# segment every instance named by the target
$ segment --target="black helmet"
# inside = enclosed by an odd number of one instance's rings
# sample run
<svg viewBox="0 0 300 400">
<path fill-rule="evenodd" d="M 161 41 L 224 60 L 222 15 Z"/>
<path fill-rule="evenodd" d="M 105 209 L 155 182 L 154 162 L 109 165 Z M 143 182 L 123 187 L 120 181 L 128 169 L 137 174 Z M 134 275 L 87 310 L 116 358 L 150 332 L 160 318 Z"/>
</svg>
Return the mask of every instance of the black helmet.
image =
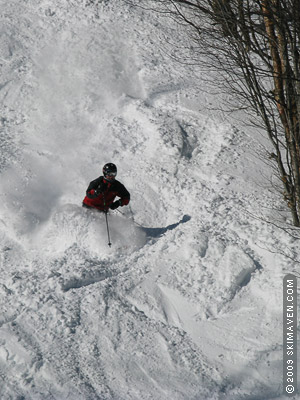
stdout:
<svg viewBox="0 0 300 400">
<path fill-rule="evenodd" d="M 104 177 L 108 180 L 113 179 L 116 177 L 117 173 L 117 168 L 115 164 L 111 163 L 108 163 L 104 165 L 103 169 L 103 173 Z"/>
</svg>

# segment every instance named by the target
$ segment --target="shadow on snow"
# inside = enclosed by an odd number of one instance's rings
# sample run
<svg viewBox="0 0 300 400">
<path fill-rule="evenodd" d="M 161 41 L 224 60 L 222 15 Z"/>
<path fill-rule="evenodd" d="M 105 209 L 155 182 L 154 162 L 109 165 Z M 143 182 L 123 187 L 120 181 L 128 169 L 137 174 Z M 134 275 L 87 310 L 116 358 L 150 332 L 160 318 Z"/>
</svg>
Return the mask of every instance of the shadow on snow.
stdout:
<svg viewBox="0 0 300 400">
<path fill-rule="evenodd" d="M 181 224 L 188 222 L 191 218 L 189 215 L 184 215 L 182 219 L 179 222 L 175 223 L 163 228 L 150 228 L 142 227 L 143 231 L 146 233 L 147 237 L 157 238 L 159 237 L 168 231 L 175 229 L 175 228 Z"/>
</svg>

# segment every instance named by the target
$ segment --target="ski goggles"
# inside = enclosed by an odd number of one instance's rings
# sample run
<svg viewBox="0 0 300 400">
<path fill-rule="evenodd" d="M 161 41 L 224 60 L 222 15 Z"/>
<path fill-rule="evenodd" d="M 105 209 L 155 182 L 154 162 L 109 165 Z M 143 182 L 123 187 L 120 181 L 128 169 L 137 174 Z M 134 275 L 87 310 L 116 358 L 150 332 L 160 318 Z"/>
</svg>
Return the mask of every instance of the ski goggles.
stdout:
<svg viewBox="0 0 300 400">
<path fill-rule="evenodd" d="M 117 173 L 115 172 L 106 172 L 105 175 L 105 177 L 114 178 L 116 177 Z"/>
</svg>

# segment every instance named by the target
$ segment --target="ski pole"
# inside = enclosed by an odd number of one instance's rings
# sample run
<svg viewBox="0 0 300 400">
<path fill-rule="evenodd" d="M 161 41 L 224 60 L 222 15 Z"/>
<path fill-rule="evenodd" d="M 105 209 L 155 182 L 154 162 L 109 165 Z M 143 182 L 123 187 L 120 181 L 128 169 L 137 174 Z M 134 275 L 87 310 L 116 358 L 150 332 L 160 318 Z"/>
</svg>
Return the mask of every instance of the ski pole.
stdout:
<svg viewBox="0 0 300 400">
<path fill-rule="evenodd" d="M 106 209 L 105 213 L 106 223 L 107 228 L 108 240 L 108 244 L 110 248 L 111 246 L 110 235 L 109 231 L 108 220 L 107 215 L 108 211 Z M 104 195 L 104 193 L 102 193 L 104 205 L 106 208 L 106 203 Z"/>
<path fill-rule="evenodd" d="M 106 223 L 107 228 L 108 240 L 108 244 L 110 248 L 111 246 L 110 235 L 109 231 L 108 220 L 107 215 L 107 211 L 105 211 Z"/>
<path fill-rule="evenodd" d="M 143 226 L 134 220 L 133 215 L 132 217 L 132 221 L 137 225 L 143 228 L 145 228 Z M 121 214 L 121 215 L 125 216 L 125 214 L 119 210 L 117 209 L 115 210 Z"/>
</svg>

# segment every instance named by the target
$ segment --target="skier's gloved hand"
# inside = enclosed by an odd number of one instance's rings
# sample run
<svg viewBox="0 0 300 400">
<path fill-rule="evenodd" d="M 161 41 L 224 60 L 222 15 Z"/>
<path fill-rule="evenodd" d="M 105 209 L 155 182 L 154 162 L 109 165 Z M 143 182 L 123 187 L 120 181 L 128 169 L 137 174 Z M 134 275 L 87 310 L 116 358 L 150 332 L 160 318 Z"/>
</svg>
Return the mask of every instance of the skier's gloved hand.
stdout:
<svg viewBox="0 0 300 400">
<path fill-rule="evenodd" d="M 92 190 L 86 192 L 87 197 L 91 199 L 92 199 L 98 196 L 98 192 L 97 194 L 96 190 L 92 189 Z"/>
<path fill-rule="evenodd" d="M 118 208 L 120 205 L 121 207 L 121 200 L 118 200 L 116 201 L 110 205 L 110 209 L 114 210 Z"/>
</svg>

